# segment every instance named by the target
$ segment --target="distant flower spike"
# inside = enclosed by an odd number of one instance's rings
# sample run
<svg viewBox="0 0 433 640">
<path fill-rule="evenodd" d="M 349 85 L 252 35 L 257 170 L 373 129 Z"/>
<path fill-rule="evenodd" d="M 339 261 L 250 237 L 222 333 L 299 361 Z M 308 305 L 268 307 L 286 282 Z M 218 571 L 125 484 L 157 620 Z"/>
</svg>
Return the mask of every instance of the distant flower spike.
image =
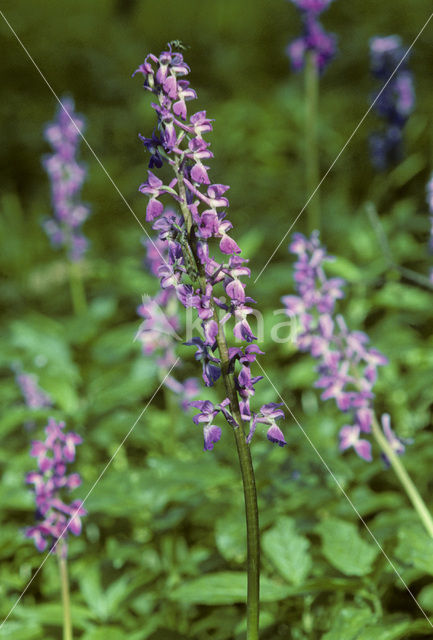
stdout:
<svg viewBox="0 0 433 640">
<path fill-rule="evenodd" d="M 340 451 L 353 447 L 358 455 L 367 461 L 372 461 L 371 444 L 364 436 L 370 433 L 373 417 L 372 401 L 374 397 L 373 388 L 377 375 L 377 368 L 388 363 L 387 358 L 376 349 L 368 346 L 369 339 L 366 334 L 356 331 L 349 331 L 343 317 L 335 314 L 335 302 L 343 296 L 344 279 L 338 278 L 327 278 L 322 264 L 333 259 L 320 244 L 318 232 L 314 232 L 309 239 L 298 233 L 294 235 L 289 250 L 297 256 L 294 277 L 298 295 L 285 296 L 282 300 L 290 317 L 296 317 L 299 324 L 299 332 L 297 336 L 297 346 L 302 351 L 307 351 L 320 362 L 316 369 L 319 375 L 315 385 L 323 390 L 321 396 L 323 400 L 334 399 L 339 410 L 351 417 L 351 422 L 340 429 Z"/>
<path fill-rule="evenodd" d="M 52 401 L 49 395 L 38 386 L 38 380 L 35 375 L 22 372 L 16 374 L 16 381 L 20 388 L 27 406 L 32 409 L 35 409 L 52 406 Z"/>
<path fill-rule="evenodd" d="M 81 259 L 87 248 L 88 242 L 81 230 L 82 225 L 90 214 L 90 208 L 80 201 L 80 192 L 86 176 L 86 168 L 76 160 L 80 138 L 80 133 L 84 128 L 84 118 L 74 112 L 74 101 L 70 98 L 62 98 L 62 106 L 59 107 L 55 120 L 45 127 L 45 138 L 53 148 L 53 154 L 44 157 L 43 164 L 51 182 L 52 204 L 54 213 L 54 217 L 44 222 L 44 228 L 54 247 L 63 247 L 67 250 L 70 261 L 77 261 Z"/>
<path fill-rule="evenodd" d="M 25 536 L 34 540 L 36 548 L 42 552 L 50 545 L 51 549 L 60 538 L 66 543 L 68 532 L 79 535 L 81 531 L 81 517 L 87 513 L 79 499 L 67 504 L 61 499 L 61 492 L 70 491 L 81 485 L 81 479 L 78 473 L 66 474 L 67 464 L 73 462 L 75 458 L 75 447 L 81 443 L 82 439 L 78 434 L 71 432 L 64 433 L 65 423 L 56 421 L 51 417 L 45 430 L 46 436 L 45 441 L 33 441 L 30 454 L 37 459 L 38 471 L 33 471 L 27 474 L 26 479 L 27 483 L 33 485 L 35 494 L 37 525 L 27 528 Z M 61 547 L 66 552 L 66 544 Z"/>
<path fill-rule="evenodd" d="M 315 63 L 319 72 L 323 72 L 326 67 L 335 56 L 337 51 L 336 40 L 336 36 L 333 34 L 326 33 L 318 19 L 319 14 L 329 7 L 332 0 L 291 0 L 300 11 L 303 23 L 303 32 L 302 36 L 290 42 L 287 48 L 287 54 L 291 62 L 294 71 L 299 71 L 304 68 L 306 52 L 310 51 L 313 52 L 315 57 Z"/>
<path fill-rule="evenodd" d="M 370 136 L 370 153 L 373 166 L 379 171 L 397 163 L 403 158 L 403 130 L 407 121 L 415 106 L 415 93 L 412 74 L 408 69 L 407 62 L 408 56 L 402 61 L 407 52 L 399 36 L 393 35 L 385 37 L 375 37 L 370 40 L 370 48 L 371 70 L 374 77 L 380 80 L 382 84 L 387 83 L 382 92 L 373 94 L 372 99 L 377 99 L 374 107 L 379 116 L 383 119 L 384 125 L 383 130 L 375 132 Z"/>
</svg>

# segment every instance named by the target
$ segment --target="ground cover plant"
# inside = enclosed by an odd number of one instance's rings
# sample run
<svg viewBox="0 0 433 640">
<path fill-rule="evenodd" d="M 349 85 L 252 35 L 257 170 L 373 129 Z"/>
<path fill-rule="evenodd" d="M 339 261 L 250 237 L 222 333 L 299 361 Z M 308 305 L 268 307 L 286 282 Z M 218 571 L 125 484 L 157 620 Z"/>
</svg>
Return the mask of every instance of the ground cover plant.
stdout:
<svg viewBox="0 0 433 640">
<path fill-rule="evenodd" d="M 407 4 L 313 0 L 252 1 L 247 7 L 223 1 L 211 5 L 97 0 L 93 3 L 5 3 L 1 8 L 4 89 L 1 161 L 2 301 L 1 384 L 0 637 L 43 640 L 263 638 L 374 640 L 432 637 L 433 528 L 431 490 L 432 289 L 432 106 L 429 73 L 432 19 L 427 1 L 407 13 Z"/>
</svg>

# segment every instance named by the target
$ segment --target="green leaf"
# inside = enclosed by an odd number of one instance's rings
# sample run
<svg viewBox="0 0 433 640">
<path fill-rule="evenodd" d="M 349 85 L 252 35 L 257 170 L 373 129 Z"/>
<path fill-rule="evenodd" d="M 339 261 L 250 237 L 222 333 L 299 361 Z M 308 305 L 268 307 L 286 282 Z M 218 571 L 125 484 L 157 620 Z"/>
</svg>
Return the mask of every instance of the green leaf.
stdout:
<svg viewBox="0 0 433 640">
<path fill-rule="evenodd" d="M 7 640 L 39 640 L 42 636 L 42 629 L 39 624 L 31 622 L 27 622 L 24 624 L 17 622 L 8 620 L 2 628 L 1 631 L 1 637 Z"/>
<path fill-rule="evenodd" d="M 433 583 L 424 587 L 420 592 L 417 597 L 418 601 L 423 608 L 429 611 L 433 611 Z"/>
<path fill-rule="evenodd" d="M 246 601 L 247 589 L 247 580 L 246 573 L 242 572 L 218 572 L 220 573 L 208 574 L 186 583 L 173 590 L 169 597 L 173 600 L 188 604 L 199 604 L 218 605 L 239 603 Z M 260 582 L 261 588 L 261 592 L 260 597 L 262 602 L 272 602 L 285 599 L 290 591 L 286 586 L 281 585 L 275 581 L 262 577 Z"/>
<path fill-rule="evenodd" d="M 356 640 L 404 640 L 409 637 L 406 633 L 413 628 L 413 624 L 409 621 L 402 621 L 394 623 L 384 620 L 383 622 L 366 627 L 365 629 L 361 631 L 360 635 L 356 636 Z"/>
<path fill-rule="evenodd" d="M 63 608 L 61 604 L 39 604 L 37 605 L 27 605 L 24 607 L 17 607 L 14 613 L 15 616 L 26 620 L 30 624 L 48 624 L 52 626 L 56 626 L 61 627 L 63 623 Z M 90 611 L 84 606 L 71 605 L 71 613 L 74 625 L 78 629 L 85 629 L 91 616 Z"/>
<path fill-rule="evenodd" d="M 117 627 L 103 626 L 92 629 L 83 636 L 81 640 L 124 640 L 125 636 L 125 631 Z"/>
<path fill-rule="evenodd" d="M 120 605 L 127 597 L 136 586 L 135 582 L 130 579 L 130 576 L 125 575 L 103 589 L 101 583 L 100 568 L 96 565 L 86 567 L 86 571 L 82 576 L 80 580 L 81 591 L 89 607 L 101 621 L 105 621 L 118 618 L 120 610 Z"/>
<path fill-rule="evenodd" d="M 414 287 L 409 287 L 403 284 L 396 282 L 387 282 L 376 294 L 372 296 L 372 305 L 382 306 L 391 309 L 401 309 L 407 311 L 423 312 L 431 306 L 431 293 L 419 289 Z"/>
<path fill-rule="evenodd" d="M 246 535 L 244 519 L 238 512 L 217 519 L 215 527 L 215 537 L 218 550 L 225 559 L 229 561 L 234 561 L 240 563 L 244 561 L 246 557 Z"/>
<path fill-rule="evenodd" d="M 326 271 L 329 275 L 334 277 L 337 276 L 341 277 L 350 282 L 362 282 L 365 277 L 364 269 L 357 266 L 346 258 L 337 255 L 336 258 L 333 262 L 329 262 L 326 266 Z"/>
<path fill-rule="evenodd" d="M 265 553 L 283 578 L 296 585 L 302 583 L 309 573 L 312 563 L 309 552 L 310 542 L 303 536 L 299 535 L 296 531 L 295 521 L 291 518 L 285 517 L 281 517 L 273 528 L 263 535 L 263 548 Z"/>
<path fill-rule="evenodd" d="M 401 527 L 398 532 L 398 545 L 395 551 L 397 556 L 406 566 L 411 565 L 425 573 L 433 575 L 433 540 L 427 534 L 422 526 L 417 523 L 410 523 Z"/>
<path fill-rule="evenodd" d="M 317 527 L 317 531 L 322 536 L 322 550 L 324 555 L 332 565 L 346 575 L 362 576 L 367 574 L 371 571 L 373 563 L 380 549 L 363 540 L 359 534 L 357 527 L 352 523 L 334 518 L 330 518 L 322 521 Z"/>
<path fill-rule="evenodd" d="M 371 610 L 366 607 L 361 609 L 352 607 L 348 607 L 340 610 L 333 616 L 334 620 L 331 629 L 322 636 L 322 640 L 358 640 L 359 633 L 371 619 L 372 615 Z"/>
</svg>

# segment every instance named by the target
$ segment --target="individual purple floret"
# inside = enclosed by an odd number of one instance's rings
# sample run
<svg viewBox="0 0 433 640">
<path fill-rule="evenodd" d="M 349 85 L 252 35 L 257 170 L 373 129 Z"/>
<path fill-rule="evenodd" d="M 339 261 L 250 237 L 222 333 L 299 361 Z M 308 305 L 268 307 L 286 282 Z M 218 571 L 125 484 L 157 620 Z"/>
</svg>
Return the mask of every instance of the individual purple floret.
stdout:
<svg viewBox="0 0 433 640">
<path fill-rule="evenodd" d="M 405 452 L 406 446 L 413 443 L 413 440 L 408 438 L 401 438 L 397 436 L 394 432 L 391 427 L 391 418 L 389 414 L 383 414 L 381 417 L 381 421 L 383 432 L 388 442 L 395 454 L 399 455 L 403 455 Z M 390 463 L 386 455 L 382 452 L 381 456 L 386 466 L 389 467 Z"/>
<path fill-rule="evenodd" d="M 52 401 L 49 395 L 38 386 L 38 380 L 35 375 L 22 372 L 16 374 L 16 381 L 22 392 L 26 404 L 30 409 L 35 409 L 52 406 Z"/>
<path fill-rule="evenodd" d="M 243 278 L 250 276 L 247 260 L 239 256 L 241 249 L 229 234 L 233 225 L 226 217 L 228 185 L 210 183 L 208 162 L 213 156 L 205 137 L 212 129 L 212 122 L 204 110 L 188 115 L 187 103 L 197 97 L 186 78 L 190 71 L 182 56 L 168 45 L 168 50 L 157 56 L 150 54 L 134 73 L 143 75 L 145 89 L 155 97 L 152 106 L 157 116 L 157 126 L 151 137 L 139 136 L 150 155 L 148 178 L 138 189 L 148 197 L 146 219 L 159 234 L 159 245 L 165 262 L 157 268 L 161 282 L 162 292 L 173 291 L 184 308 L 196 309 L 201 329 L 201 335 L 193 337 L 184 344 L 195 347 L 195 359 L 201 363 L 203 380 L 206 386 L 212 386 L 222 375 L 229 396 L 207 423 L 204 437 L 206 450 L 210 450 L 221 435 L 220 428 L 211 422 L 219 411 L 233 428 L 239 427 L 241 421 L 249 422 L 256 416 L 250 409 L 250 399 L 254 394 L 256 382 L 261 378 L 252 376 L 250 368 L 260 350 L 251 344 L 256 339 L 247 318 L 254 312 L 251 306 L 255 301 L 246 295 Z M 233 339 L 241 344 L 228 350 L 224 328 L 233 321 Z M 164 181 L 154 173 L 164 165 L 172 170 L 174 178 Z M 162 198 L 171 199 L 180 210 L 181 216 L 164 208 Z M 275 439 L 279 444 L 285 441 L 272 426 Z M 214 251 L 219 249 L 221 256 L 214 258 Z M 199 407 L 201 401 L 196 401 L 193 406 Z M 217 286 L 223 295 L 216 294 Z"/>
<path fill-rule="evenodd" d="M 60 538 L 65 542 L 69 531 L 75 535 L 79 535 L 81 531 L 81 519 L 86 513 L 81 500 L 74 500 L 70 504 L 66 504 L 61 497 L 62 493 L 71 491 L 81 485 L 81 479 L 78 473 L 66 474 L 67 465 L 75 460 L 75 447 L 82 442 L 81 436 L 73 432 L 64 432 L 65 422 L 57 422 L 51 417 L 45 430 L 46 436 L 45 441 L 33 441 L 30 454 L 37 459 L 38 471 L 33 471 L 27 474 L 26 482 L 33 485 L 35 494 L 37 525 L 27 528 L 25 536 L 34 540 L 36 547 L 39 551 L 44 551 L 49 544 L 51 550 Z M 66 543 L 61 547 L 66 551 Z"/>
<path fill-rule="evenodd" d="M 338 408 L 350 421 L 340 430 L 340 451 L 353 447 L 358 455 L 369 462 L 372 458 L 371 445 L 366 437 L 370 433 L 373 417 L 373 389 L 377 376 L 377 367 L 387 364 L 387 358 L 376 349 L 368 346 L 369 338 L 365 333 L 349 330 L 341 314 L 335 314 L 335 302 L 343 296 L 344 279 L 338 278 L 327 278 L 323 267 L 324 263 L 333 259 L 320 244 L 318 232 L 314 232 L 309 239 L 300 234 L 294 234 L 289 250 L 297 256 L 294 277 L 298 294 L 285 296 L 282 300 L 285 305 L 289 316 L 298 320 L 299 328 L 296 343 L 300 351 L 307 351 L 319 361 L 316 369 L 319 375 L 315 386 L 323 390 L 321 396 L 323 400 L 334 399 Z"/>
<path fill-rule="evenodd" d="M 291 0 L 300 11 L 303 23 L 303 31 L 302 36 L 290 42 L 286 51 L 295 72 L 299 71 L 304 68 L 306 55 L 308 51 L 313 52 L 315 64 L 319 72 L 323 72 L 326 67 L 336 54 L 337 49 L 336 44 L 336 36 L 325 32 L 317 16 L 329 6 L 331 0 Z"/>
<path fill-rule="evenodd" d="M 406 123 L 415 106 L 415 94 L 412 73 L 407 69 L 407 56 L 381 94 L 377 92 L 372 97 L 373 101 L 379 96 L 374 107 L 379 116 L 383 119 L 384 125 L 383 130 L 375 132 L 370 136 L 370 153 L 373 166 L 378 170 L 383 170 L 399 162 L 403 155 L 403 130 Z M 394 35 L 386 37 L 375 37 L 370 40 L 370 54 L 372 74 L 383 84 L 388 81 L 405 55 L 406 51 L 399 36 Z"/>
<path fill-rule="evenodd" d="M 85 122 L 81 115 L 74 113 L 74 101 L 70 98 L 63 98 L 55 119 L 45 127 L 44 136 L 53 149 L 53 154 L 44 157 L 43 164 L 51 182 L 52 202 L 54 217 L 44 222 L 44 228 L 54 247 L 65 247 L 70 261 L 77 261 L 81 259 L 87 248 L 88 242 L 81 230 L 81 226 L 90 214 L 89 206 L 80 202 L 80 194 L 86 175 L 86 168 L 77 162 L 77 156 L 81 132 L 83 131 Z"/>
</svg>

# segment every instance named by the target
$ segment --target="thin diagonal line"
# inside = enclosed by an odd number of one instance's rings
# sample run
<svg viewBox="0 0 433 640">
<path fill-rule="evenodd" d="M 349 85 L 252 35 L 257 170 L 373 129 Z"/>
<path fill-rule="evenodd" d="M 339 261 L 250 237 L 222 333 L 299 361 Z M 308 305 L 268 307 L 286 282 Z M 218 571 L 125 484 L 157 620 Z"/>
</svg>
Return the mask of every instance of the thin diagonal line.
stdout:
<svg viewBox="0 0 433 640">
<path fill-rule="evenodd" d="M 407 591 L 432 628 L 433 628 L 433 624 L 423 609 L 399 572 L 392 561 L 389 557 L 372 531 L 359 512 L 335 475 L 314 444 L 311 439 L 286 403 L 280 392 L 279 392 L 258 360 L 255 360 L 263 373 L 283 403 L 293 419 L 319 458 L 325 468 L 331 476 L 334 481 L 372 538 Z"/>
<path fill-rule="evenodd" d="M 315 189 L 306 202 L 279 243 L 254 281 L 255 284 L 269 264 L 280 247 L 315 195 L 336 164 L 343 153 L 366 119 L 369 114 L 384 91 L 398 70 L 411 51 L 417 41 L 429 23 L 433 16 L 432 12 L 398 64 L 391 75 L 386 82 L 349 137 L 324 175 Z"/>
<path fill-rule="evenodd" d="M 105 466 L 81 503 L 80 507 L 78 507 L 71 517 L 70 521 L 65 527 L 50 551 L 46 556 L 10 610 L 6 617 L 0 625 L 0 631 L 23 597 L 34 580 L 41 570 L 47 560 L 54 551 L 58 543 L 62 538 L 68 529 L 70 524 L 79 511 L 81 506 L 83 506 L 103 476 L 134 429 L 146 411 L 156 395 L 175 366 L 178 364 L 179 359 L 178 357 L 157 388 L 121 442 L 118 446 L 114 453 Z"/>
<path fill-rule="evenodd" d="M 26 47 L 1 10 L 0 9 L 0 14 L 31 62 L 34 66 L 53 95 L 74 126 L 80 136 L 103 171 L 109 180 L 124 203 L 148 238 L 151 242 L 164 263 L 169 266 L 165 259 L 161 254 L 157 246 L 126 199 L 94 150 L 71 116 L 44 74 Z"/>
</svg>

